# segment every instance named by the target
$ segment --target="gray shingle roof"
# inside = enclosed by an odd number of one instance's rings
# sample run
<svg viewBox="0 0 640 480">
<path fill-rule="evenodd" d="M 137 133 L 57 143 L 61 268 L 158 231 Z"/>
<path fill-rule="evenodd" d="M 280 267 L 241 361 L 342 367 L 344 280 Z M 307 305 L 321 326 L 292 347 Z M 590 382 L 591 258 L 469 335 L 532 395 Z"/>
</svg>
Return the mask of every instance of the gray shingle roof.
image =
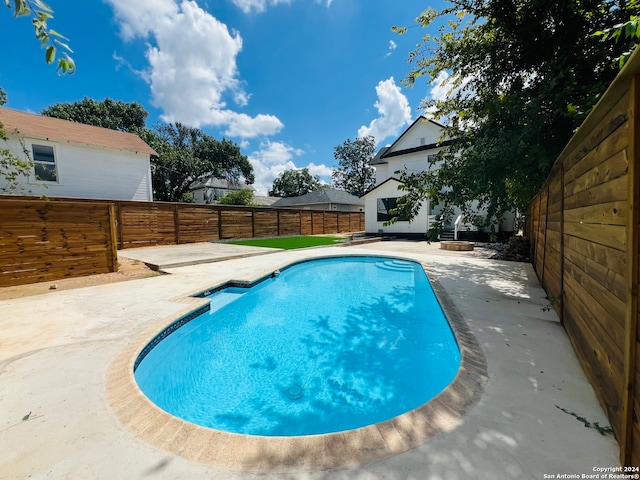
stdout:
<svg viewBox="0 0 640 480">
<path fill-rule="evenodd" d="M 364 206 L 364 201 L 358 197 L 341 190 L 334 189 L 329 187 L 325 187 L 318 190 L 310 192 L 302 196 L 283 198 L 273 204 L 274 207 L 282 207 L 319 204 L 332 203 L 338 204 L 357 205 Z"/>
</svg>

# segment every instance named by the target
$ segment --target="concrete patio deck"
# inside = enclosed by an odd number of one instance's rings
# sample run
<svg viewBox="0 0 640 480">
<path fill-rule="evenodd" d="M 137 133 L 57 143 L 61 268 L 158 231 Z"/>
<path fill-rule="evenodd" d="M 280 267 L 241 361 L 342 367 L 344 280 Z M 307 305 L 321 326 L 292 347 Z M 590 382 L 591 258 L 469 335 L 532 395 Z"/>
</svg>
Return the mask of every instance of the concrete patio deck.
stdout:
<svg viewBox="0 0 640 480">
<path fill-rule="evenodd" d="M 555 313 L 544 309 L 548 303 L 530 265 L 480 259 L 477 252 L 450 252 L 438 250 L 437 243 L 392 241 L 356 246 L 287 251 L 165 269 L 169 275 L 95 287 L 57 292 L 0 302 L 0 479 L 44 478 L 97 479 L 178 478 L 238 479 L 253 478 L 348 479 L 541 479 L 546 474 L 594 474 L 594 469 L 619 466 L 617 443 L 614 438 L 587 427 L 580 418 L 603 427 L 609 424 L 581 369 Z M 249 473 L 191 461 L 145 443 L 120 421 L 109 400 L 107 373 L 114 362 L 146 330 L 159 328 L 191 306 L 178 298 L 231 280 L 251 280 L 290 263 L 312 257 L 350 254 L 393 255 L 422 261 L 446 291 L 482 347 L 487 360 L 489 378 L 480 401 L 452 429 L 437 434 L 412 450 L 378 461 L 333 471 L 320 471 L 302 466 L 296 473 Z"/>
</svg>

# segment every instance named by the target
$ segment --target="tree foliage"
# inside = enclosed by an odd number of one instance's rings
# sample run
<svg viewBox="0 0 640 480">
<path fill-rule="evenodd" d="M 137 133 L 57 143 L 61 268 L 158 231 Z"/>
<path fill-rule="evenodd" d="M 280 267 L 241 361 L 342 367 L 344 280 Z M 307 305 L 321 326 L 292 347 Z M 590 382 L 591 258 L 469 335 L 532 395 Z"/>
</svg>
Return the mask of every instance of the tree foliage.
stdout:
<svg viewBox="0 0 640 480">
<path fill-rule="evenodd" d="M 75 63 L 68 53 L 74 53 L 69 46 L 65 42 L 69 40 L 54 30 L 49 28 L 47 22 L 53 18 L 53 9 L 41 0 L 4 0 L 5 6 L 11 10 L 13 2 L 13 11 L 14 17 L 29 16 L 31 17 L 36 39 L 40 41 L 41 48 L 45 48 L 45 60 L 47 64 L 53 63 L 56 59 L 57 53 L 61 54 L 57 61 L 57 69 L 59 73 L 68 73 L 70 74 L 75 72 Z"/>
<path fill-rule="evenodd" d="M 148 114 L 142 105 L 136 102 L 127 103 L 106 98 L 102 101 L 98 101 L 85 97 L 81 101 L 58 103 L 43 109 L 41 113 L 43 115 L 120 131 L 133 132 L 145 128 L 145 124 Z"/>
<path fill-rule="evenodd" d="M 293 169 L 284 171 L 274 180 L 272 189 L 267 193 L 271 196 L 284 197 L 294 197 L 304 195 L 312 191 L 318 190 L 322 185 L 320 181 L 320 177 L 316 175 L 312 175 L 307 168 L 297 170 Z"/>
<path fill-rule="evenodd" d="M 640 16 L 632 15 L 628 21 L 600 31 L 595 32 L 595 36 L 600 36 L 604 42 L 610 39 L 618 41 L 623 40 L 632 40 L 632 42 L 629 46 L 628 50 L 624 51 L 620 56 L 615 59 L 615 63 L 621 68 L 622 68 L 637 46 L 637 42 L 640 38 Z"/>
<path fill-rule="evenodd" d="M 422 78 L 439 81 L 449 93 L 443 98 L 427 98 L 421 107 L 442 123 L 450 123 L 443 135 L 457 140 L 439 154 L 440 168 L 435 172 L 420 173 L 400 172 L 407 193 L 398 210 L 414 213 L 428 195 L 447 205 L 452 203 L 466 210 L 477 199 L 488 212 L 487 222 L 514 207 L 522 211 L 543 183 L 555 159 L 618 72 L 611 64 L 622 46 L 599 41 L 594 32 L 629 18 L 637 10 L 624 2 L 595 0 L 451 0 L 450 5 L 442 10 L 428 9 L 417 18 L 417 26 L 425 28 L 443 23 L 436 36 L 425 35 L 408 59 L 412 67 L 404 83 L 412 87 Z M 394 27 L 400 34 L 409 30 Z"/>
<path fill-rule="evenodd" d="M 158 157 L 152 159 L 154 200 L 175 202 L 185 200 L 189 193 L 189 187 L 196 179 L 209 175 L 234 181 L 243 176 L 248 184 L 254 181 L 253 169 L 246 156 L 241 154 L 239 146 L 228 140 L 219 141 L 196 128 L 186 126 L 179 123 L 157 125 L 154 130 L 144 129 L 139 132 L 140 137 L 158 153 Z"/>
<path fill-rule="evenodd" d="M 107 98 L 103 101 L 98 101 L 84 97 L 82 101 L 55 104 L 43 110 L 41 114 L 72 121 L 137 134 L 159 154 L 151 159 L 154 200 L 163 201 L 189 201 L 189 186 L 197 179 L 209 175 L 234 181 L 244 178 L 248 184 L 254 182 L 253 168 L 246 156 L 242 155 L 238 145 L 228 139 L 218 140 L 208 135 L 201 130 L 178 123 L 156 125 L 153 129 L 146 128 L 145 124 L 148 113 L 143 106 L 135 102 L 128 103 Z"/>
<path fill-rule="evenodd" d="M 334 148 L 334 158 L 339 161 L 338 168 L 333 170 L 332 175 L 332 180 L 335 187 L 348 192 L 356 196 L 361 196 L 374 186 L 375 180 L 375 169 L 369 165 L 370 161 L 375 157 L 375 140 L 373 136 L 367 136 L 353 140 L 348 139 Z"/>
<path fill-rule="evenodd" d="M 243 205 L 248 206 L 253 204 L 254 194 L 252 190 L 248 188 L 232 191 L 227 194 L 220 199 L 219 203 L 223 205 Z"/>
<path fill-rule="evenodd" d="M 2 123 L 0 122 L 0 159 L 0 193 L 12 193 L 22 188 L 21 179 L 29 176 L 32 172 L 33 164 L 30 154 L 21 138 L 19 140 L 23 155 L 16 154 L 9 145 L 7 134 Z M 0 86 L 0 107 L 7 103 L 7 99 L 6 92 Z"/>
</svg>

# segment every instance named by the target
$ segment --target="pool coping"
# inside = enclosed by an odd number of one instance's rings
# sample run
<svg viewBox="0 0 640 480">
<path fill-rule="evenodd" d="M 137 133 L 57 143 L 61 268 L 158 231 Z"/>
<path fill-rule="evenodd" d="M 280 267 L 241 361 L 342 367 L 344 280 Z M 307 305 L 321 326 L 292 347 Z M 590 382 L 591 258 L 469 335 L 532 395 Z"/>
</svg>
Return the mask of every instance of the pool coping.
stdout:
<svg viewBox="0 0 640 480">
<path fill-rule="evenodd" d="M 207 299 L 187 296 L 176 299 L 188 305 L 169 319 L 164 318 L 132 340 L 108 367 L 106 378 L 107 399 L 115 415 L 124 426 L 140 440 L 167 452 L 195 462 L 242 472 L 271 473 L 288 473 L 315 470 L 331 470 L 347 468 L 379 460 L 416 448 L 438 433 L 453 429 L 460 424 L 465 414 L 477 404 L 483 394 L 488 378 L 487 362 L 481 347 L 460 313 L 428 264 L 419 261 L 425 271 L 454 333 L 461 355 L 460 367 L 454 380 L 434 398 L 417 408 L 386 421 L 356 429 L 334 433 L 293 437 L 244 435 L 207 428 L 179 419 L 157 407 L 140 390 L 134 378 L 134 365 L 140 352 L 168 326 L 208 303 Z M 399 255 L 383 255 L 390 257 L 416 261 Z"/>
</svg>

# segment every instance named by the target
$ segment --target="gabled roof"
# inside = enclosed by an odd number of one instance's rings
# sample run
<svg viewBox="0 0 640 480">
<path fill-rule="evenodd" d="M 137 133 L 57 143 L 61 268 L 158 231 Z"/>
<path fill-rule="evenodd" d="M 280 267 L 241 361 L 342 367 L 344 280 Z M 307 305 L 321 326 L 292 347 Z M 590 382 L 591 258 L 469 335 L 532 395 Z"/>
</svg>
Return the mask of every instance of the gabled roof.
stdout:
<svg viewBox="0 0 640 480">
<path fill-rule="evenodd" d="M 382 159 L 383 155 L 391 148 L 387 146 L 388 147 L 382 147 L 378 152 L 374 158 L 368 163 L 371 165 L 388 163 L 386 161 Z"/>
<path fill-rule="evenodd" d="M 362 206 L 365 202 L 358 197 L 344 191 L 335 189 L 328 187 L 324 187 L 301 196 L 282 198 L 271 206 L 279 207 L 320 204 L 331 203 L 338 204 L 359 205 Z"/>
<path fill-rule="evenodd" d="M 251 185 L 246 183 L 246 181 L 239 182 L 235 182 L 224 179 L 218 178 L 214 176 L 210 176 L 201 178 L 192 183 L 189 188 L 191 190 L 202 188 L 216 188 L 220 189 L 233 190 L 250 189 L 255 191 L 255 188 Z"/>
<path fill-rule="evenodd" d="M 373 159 L 369 163 L 369 165 L 383 164 L 388 163 L 386 159 L 397 156 L 422 151 L 428 150 L 439 147 L 451 145 L 453 140 L 444 140 L 444 141 L 401 150 L 394 151 L 394 147 L 401 141 L 406 134 L 414 128 L 414 126 L 420 122 L 429 122 L 441 128 L 444 128 L 444 126 L 423 116 L 419 116 L 390 146 L 381 148 Z"/>
<path fill-rule="evenodd" d="M 363 194 L 361 198 L 365 197 L 366 196 L 381 187 L 387 183 L 391 181 L 393 181 L 397 182 L 401 184 L 405 184 L 403 182 L 397 178 L 393 177 L 389 177 L 381 183 L 368 190 L 368 191 Z"/>
<path fill-rule="evenodd" d="M 0 121 L 3 125 L 5 131 L 8 135 L 15 134 L 34 139 L 63 143 L 71 143 L 154 155 L 158 154 L 139 137 L 132 133 L 118 131 L 55 118 L 28 113 L 6 108 L 0 108 Z"/>
</svg>

